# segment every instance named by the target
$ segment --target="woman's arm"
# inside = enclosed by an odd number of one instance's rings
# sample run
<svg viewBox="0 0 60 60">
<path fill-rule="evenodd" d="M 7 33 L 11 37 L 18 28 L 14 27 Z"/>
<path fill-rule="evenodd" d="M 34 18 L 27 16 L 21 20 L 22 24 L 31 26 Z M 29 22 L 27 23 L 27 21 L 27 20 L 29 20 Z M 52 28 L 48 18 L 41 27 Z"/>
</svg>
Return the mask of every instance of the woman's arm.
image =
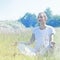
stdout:
<svg viewBox="0 0 60 60">
<path fill-rule="evenodd" d="M 33 33 L 30 39 L 27 43 L 28 45 L 32 44 L 35 40 L 35 35 Z"/>
<path fill-rule="evenodd" d="M 28 45 L 32 44 L 35 40 L 35 35 L 33 33 L 29 41 L 27 42 L 22 42 L 24 41 L 20 42 L 19 41 L 17 42 L 13 42 L 15 43 L 11 45 L 16 46 L 18 44 L 23 44 Z"/>
<path fill-rule="evenodd" d="M 54 36 L 54 34 L 51 34 L 50 37 L 50 45 L 52 48 L 55 47 Z"/>
</svg>

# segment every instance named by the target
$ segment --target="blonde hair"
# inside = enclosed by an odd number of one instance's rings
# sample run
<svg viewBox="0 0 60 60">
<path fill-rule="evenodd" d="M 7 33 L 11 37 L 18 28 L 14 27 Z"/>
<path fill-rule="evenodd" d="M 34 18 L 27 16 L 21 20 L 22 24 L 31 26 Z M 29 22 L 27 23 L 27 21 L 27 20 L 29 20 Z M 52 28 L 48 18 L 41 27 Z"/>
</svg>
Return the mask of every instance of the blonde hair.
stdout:
<svg viewBox="0 0 60 60">
<path fill-rule="evenodd" d="M 38 16 L 42 14 L 44 15 L 46 20 L 48 19 L 48 18 L 45 12 L 40 12 L 38 15 Z"/>
</svg>

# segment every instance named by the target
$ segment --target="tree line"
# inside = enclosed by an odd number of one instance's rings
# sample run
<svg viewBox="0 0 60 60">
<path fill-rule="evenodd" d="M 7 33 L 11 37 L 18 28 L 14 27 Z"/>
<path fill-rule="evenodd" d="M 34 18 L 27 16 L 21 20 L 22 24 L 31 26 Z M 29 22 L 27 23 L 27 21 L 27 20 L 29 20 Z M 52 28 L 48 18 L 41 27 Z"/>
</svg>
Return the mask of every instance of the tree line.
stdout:
<svg viewBox="0 0 60 60">
<path fill-rule="evenodd" d="M 26 26 L 24 27 L 33 27 L 37 26 L 37 18 L 35 14 L 30 14 L 32 13 L 27 12 L 23 17 L 18 19 L 18 22 L 20 22 L 24 25 Z M 47 24 L 52 26 L 55 27 L 60 27 L 60 15 L 53 15 L 51 10 L 52 9 L 48 8 L 43 12 L 45 12 L 48 18 L 47 23 Z"/>
</svg>

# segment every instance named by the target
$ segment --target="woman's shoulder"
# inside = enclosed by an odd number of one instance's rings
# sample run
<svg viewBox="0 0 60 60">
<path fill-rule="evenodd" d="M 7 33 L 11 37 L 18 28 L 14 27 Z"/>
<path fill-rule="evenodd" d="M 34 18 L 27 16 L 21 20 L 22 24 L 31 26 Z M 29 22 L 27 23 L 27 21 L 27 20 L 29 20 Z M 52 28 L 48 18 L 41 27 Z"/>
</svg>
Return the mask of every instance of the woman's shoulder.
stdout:
<svg viewBox="0 0 60 60">
<path fill-rule="evenodd" d="M 54 28 L 54 27 L 48 25 L 47 27 L 49 32 L 54 33 L 55 35 L 56 32 Z"/>
<path fill-rule="evenodd" d="M 54 29 L 54 27 L 49 25 L 46 25 L 48 29 Z"/>
<path fill-rule="evenodd" d="M 32 32 L 36 32 L 39 28 L 39 26 L 35 27 L 34 27 L 32 31 Z"/>
</svg>

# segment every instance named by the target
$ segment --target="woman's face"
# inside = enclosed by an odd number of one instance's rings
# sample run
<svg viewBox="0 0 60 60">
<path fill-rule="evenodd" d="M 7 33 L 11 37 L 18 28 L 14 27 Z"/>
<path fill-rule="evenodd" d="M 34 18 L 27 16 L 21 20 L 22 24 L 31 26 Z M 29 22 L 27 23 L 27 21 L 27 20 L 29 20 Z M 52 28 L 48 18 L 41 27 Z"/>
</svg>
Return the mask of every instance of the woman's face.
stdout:
<svg viewBox="0 0 60 60">
<path fill-rule="evenodd" d="M 42 13 L 39 13 L 38 18 L 38 23 L 46 23 L 46 14 Z"/>
</svg>

